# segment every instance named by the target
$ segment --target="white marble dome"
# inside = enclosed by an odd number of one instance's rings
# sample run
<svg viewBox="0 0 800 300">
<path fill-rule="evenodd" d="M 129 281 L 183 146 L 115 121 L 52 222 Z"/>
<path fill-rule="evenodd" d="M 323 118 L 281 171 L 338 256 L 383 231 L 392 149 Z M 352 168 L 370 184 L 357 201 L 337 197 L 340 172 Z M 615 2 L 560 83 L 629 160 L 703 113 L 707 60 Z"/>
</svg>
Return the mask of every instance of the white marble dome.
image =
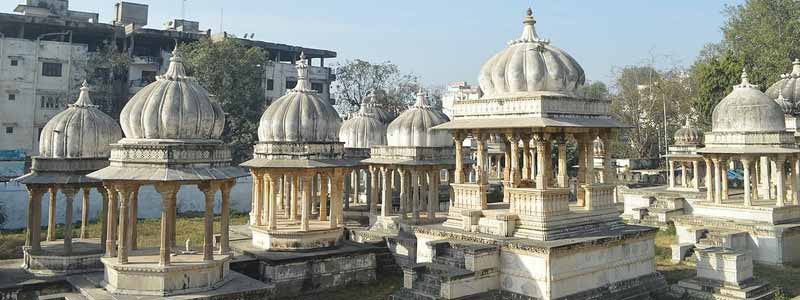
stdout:
<svg viewBox="0 0 800 300">
<path fill-rule="evenodd" d="M 733 91 L 723 99 L 720 102 L 714 109 L 712 117 L 712 132 L 782 132 L 786 130 L 785 126 L 784 113 L 779 105 L 758 89 L 758 86 L 750 84 L 747 77 L 747 73 L 743 71 L 742 78 L 742 83 L 734 87 Z"/>
<path fill-rule="evenodd" d="M 796 59 L 793 63 L 792 70 L 790 73 L 781 75 L 781 79 L 768 88 L 766 94 L 780 105 L 785 114 L 796 115 L 800 112 L 800 85 L 798 81 L 800 78 L 800 59 Z"/>
<path fill-rule="evenodd" d="M 88 85 L 84 82 L 80 90 L 80 96 L 74 104 L 70 104 L 67 109 L 57 114 L 44 126 L 40 135 L 39 156 L 45 158 L 106 158 L 110 156 L 110 144 L 114 143 L 122 138 L 122 133 L 118 124 L 109 116 L 97 108 L 90 100 Z"/>
<path fill-rule="evenodd" d="M 339 131 L 342 121 L 335 109 L 329 102 L 321 98 L 311 87 L 308 77 L 308 66 L 302 53 L 300 59 L 297 63 L 298 79 L 296 87 L 272 103 L 262 115 L 258 131 L 259 141 L 265 142 L 339 142 Z"/>
<path fill-rule="evenodd" d="M 181 56 L 176 47 L 171 58 L 167 71 L 154 82 L 145 87 L 134 95 L 121 111 L 120 118 L 120 123 L 127 139 L 150 139 L 183 140 L 199 139 L 206 140 L 218 140 L 222 134 L 225 123 L 225 116 L 221 106 L 216 102 L 212 100 L 207 90 L 202 87 L 194 78 L 186 76 Z"/>
<path fill-rule="evenodd" d="M 339 133 L 339 140 L 345 143 L 345 148 L 369 148 L 376 145 L 386 145 L 386 125 L 377 118 L 374 114 L 370 113 L 367 106 L 369 103 L 363 103 L 359 111 L 352 115 L 352 117 L 342 123 Z"/>
<path fill-rule="evenodd" d="M 452 137 L 448 131 L 444 130 L 429 130 L 430 128 L 450 121 L 448 117 L 442 112 L 433 108 L 428 104 L 425 94 L 420 91 L 417 95 L 416 103 L 397 117 L 394 121 L 389 124 L 387 130 L 387 141 L 389 146 L 404 147 L 445 147 L 453 145 Z"/>
<path fill-rule="evenodd" d="M 383 107 L 382 107 L 381 103 L 385 103 L 386 92 L 380 89 L 376 89 L 368 94 L 365 100 L 366 112 L 373 115 L 384 124 L 388 124 L 393 121 L 396 115 L 388 111 Z"/>
<path fill-rule="evenodd" d="M 583 69 L 574 58 L 562 50 L 551 45 L 549 40 L 545 40 L 538 37 L 534 26 L 536 22 L 529 8 L 524 21 L 524 29 L 522 35 L 519 39 L 510 41 L 508 47 L 491 58 L 483 65 L 479 75 L 479 86 L 485 97 L 511 96 L 521 94 L 542 93 L 573 94 L 585 81 L 585 74 Z"/>
<path fill-rule="evenodd" d="M 675 132 L 674 137 L 674 141 L 675 145 L 680 146 L 695 146 L 703 144 L 703 132 L 696 128 L 688 117 L 684 126 L 680 129 Z"/>
</svg>

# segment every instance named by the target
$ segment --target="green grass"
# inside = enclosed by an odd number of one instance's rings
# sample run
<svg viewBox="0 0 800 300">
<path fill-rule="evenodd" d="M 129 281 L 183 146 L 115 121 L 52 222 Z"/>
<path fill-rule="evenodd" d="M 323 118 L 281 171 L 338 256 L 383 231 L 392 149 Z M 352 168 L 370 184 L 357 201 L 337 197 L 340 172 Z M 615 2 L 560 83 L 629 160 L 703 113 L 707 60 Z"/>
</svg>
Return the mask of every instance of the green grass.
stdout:
<svg viewBox="0 0 800 300">
<path fill-rule="evenodd" d="M 182 216 L 177 219 L 176 230 L 176 241 L 182 245 L 187 238 L 191 239 L 194 246 L 201 245 L 203 240 L 203 216 L 195 215 Z M 9 259 L 22 258 L 22 252 L 21 248 L 25 242 L 25 230 L 15 230 L 13 231 L 0 231 L 0 259 Z M 150 247 L 158 247 L 160 244 L 160 219 L 148 219 L 146 220 L 139 220 L 137 226 L 138 234 L 137 243 L 140 248 Z M 90 238 L 98 238 L 102 229 L 98 222 L 88 224 L 87 233 Z M 239 225 L 247 223 L 248 217 L 246 214 L 231 214 L 230 225 Z M 79 237 L 80 233 L 80 223 L 73 225 L 73 238 Z M 58 225 L 56 232 L 57 239 L 63 238 L 64 226 Z M 220 216 L 215 216 L 214 221 L 215 232 L 219 232 L 220 224 Z M 43 226 L 42 231 L 42 238 L 46 236 L 47 229 Z"/>
<path fill-rule="evenodd" d="M 352 285 L 331 291 L 326 291 L 316 295 L 308 296 L 304 296 L 303 299 L 307 299 L 344 300 L 350 300 L 354 299 L 365 300 L 382 300 L 387 299 L 390 294 L 402 287 L 403 283 L 403 274 L 393 274 L 378 279 L 378 281 L 368 284 L 362 284 Z"/>
</svg>

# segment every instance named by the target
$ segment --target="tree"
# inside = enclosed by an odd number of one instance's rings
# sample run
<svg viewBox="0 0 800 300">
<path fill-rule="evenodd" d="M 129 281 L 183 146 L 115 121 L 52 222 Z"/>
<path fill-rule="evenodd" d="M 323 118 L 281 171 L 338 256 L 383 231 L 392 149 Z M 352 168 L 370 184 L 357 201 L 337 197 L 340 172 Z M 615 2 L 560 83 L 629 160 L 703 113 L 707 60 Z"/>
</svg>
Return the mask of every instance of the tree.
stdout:
<svg viewBox="0 0 800 300">
<path fill-rule="evenodd" d="M 718 103 L 732 90 L 732 86 L 739 83 L 744 63 L 741 58 L 736 56 L 731 50 L 723 50 L 723 53 L 710 55 L 705 59 L 698 60 L 691 68 L 691 76 L 693 88 L 693 107 L 698 117 L 697 122 L 697 126 L 706 129 L 710 128 L 713 110 Z"/>
<path fill-rule="evenodd" d="M 266 106 L 266 101 L 263 89 L 263 66 L 267 61 L 267 53 L 262 49 L 253 47 L 249 48 L 234 39 L 227 39 L 218 42 L 214 42 L 208 39 L 201 40 L 181 46 L 184 56 L 187 73 L 197 79 L 216 99 L 222 106 L 226 114 L 226 128 L 222 136 L 223 141 L 231 145 L 234 162 L 241 162 L 251 157 L 253 144 L 258 140 L 257 133 L 260 117 Z"/>
<path fill-rule="evenodd" d="M 578 89 L 578 95 L 585 98 L 592 99 L 599 99 L 604 100 L 609 99 L 610 94 L 608 88 L 606 84 L 600 81 L 595 81 Z"/>
<path fill-rule="evenodd" d="M 386 91 L 386 96 L 379 100 L 384 109 L 396 114 L 401 112 L 414 102 L 415 95 L 419 88 L 418 78 L 411 74 L 402 74 L 397 65 L 390 62 L 375 64 L 359 59 L 346 61 L 335 66 L 336 80 L 333 84 L 333 90 L 337 102 L 336 106 L 341 114 L 347 114 L 358 110 L 367 95 L 378 88 Z"/>
</svg>

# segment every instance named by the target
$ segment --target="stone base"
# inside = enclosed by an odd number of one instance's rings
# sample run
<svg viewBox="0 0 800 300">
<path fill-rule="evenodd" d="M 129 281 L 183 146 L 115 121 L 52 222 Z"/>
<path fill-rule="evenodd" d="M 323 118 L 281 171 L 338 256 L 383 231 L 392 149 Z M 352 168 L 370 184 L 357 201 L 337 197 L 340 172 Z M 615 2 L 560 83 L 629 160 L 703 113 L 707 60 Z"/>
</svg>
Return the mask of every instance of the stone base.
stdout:
<svg viewBox="0 0 800 300">
<path fill-rule="evenodd" d="M 30 247 L 23 247 L 24 258 L 22 267 L 27 271 L 33 274 L 40 275 L 66 275 L 102 271 L 103 267 L 100 260 L 103 255 L 103 250 L 99 243 L 99 240 L 81 240 L 75 239 L 73 242 L 73 250 L 68 256 L 64 252 L 62 240 L 50 242 L 43 242 L 41 251 L 33 252 Z"/>
<path fill-rule="evenodd" d="M 693 278 L 680 281 L 677 285 L 670 286 L 669 295 L 681 299 L 692 299 L 703 300 L 707 299 L 730 300 L 768 300 L 773 299 L 774 295 L 777 290 L 766 284 L 754 280 L 738 286 L 727 285 L 723 282 L 698 278 Z"/>
<path fill-rule="evenodd" d="M 344 231 L 342 227 L 330 229 L 321 229 L 306 231 L 267 230 L 262 227 L 251 226 L 252 234 L 252 243 L 255 247 L 266 250 L 280 251 L 285 250 L 311 250 L 323 248 L 330 248 L 338 246 L 343 239 L 343 235 Z"/>
<path fill-rule="evenodd" d="M 131 253 L 137 256 L 129 256 L 129 264 L 119 264 L 117 258 L 102 258 L 102 262 L 105 266 L 104 281 L 104 288 L 108 291 L 115 294 L 160 296 L 168 296 L 192 293 L 197 293 L 215 289 L 223 285 L 231 279 L 228 277 L 230 257 L 226 255 L 215 255 L 213 261 L 202 261 L 202 254 L 184 255 L 173 256 L 171 266 L 158 266 L 158 254 L 152 255 L 152 251 L 141 250 Z"/>
</svg>

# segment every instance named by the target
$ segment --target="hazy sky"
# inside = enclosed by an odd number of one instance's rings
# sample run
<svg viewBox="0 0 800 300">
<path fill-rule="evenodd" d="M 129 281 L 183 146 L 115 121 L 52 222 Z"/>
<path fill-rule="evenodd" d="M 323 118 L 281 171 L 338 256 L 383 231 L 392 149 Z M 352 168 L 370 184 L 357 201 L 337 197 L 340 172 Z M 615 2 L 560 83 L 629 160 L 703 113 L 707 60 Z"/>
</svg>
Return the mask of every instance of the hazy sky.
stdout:
<svg viewBox="0 0 800 300">
<path fill-rule="evenodd" d="M 222 9 L 222 30 L 241 36 L 245 33 L 255 33 L 255 39 L 338 51 L 338 60 L 359 58 L 371 61 L 391 61 L 400 66 L 403 71 L 416 73 L 428 85 L 464 80 L 474 83 L 481 65 L 492 55 L 505 47 L 506 42 L 521 35 L 523 15 L 531 0 L 303 0 L 185 0 L 185 14 L 187 19 L 200 21 L 201 29 L 209 28 L 219 33 Z M 725 21 L 721 11 L 726 4 L 738 4 L 742 0 L 535 0 L 533 6 L 539 35 L 574 56 L 586 71 L 588 79 L 608 81 L 613 68 L 645 62 L 654 53 L 662 65 L 669 63 L 690 65 L 704 44 L 721 39 L 720 25 Z M 165 21 L 181 15 L 181 0 L 139 0 L 134 2 L 149 4 L 149 27 L 160 28 Z M 113 17 L 113 0 L 70 0 L 71 10 L 99 12 L 101 22 L 109 22 Z M 0 11 L 10 12 L 20 0 L 2 0 Z"/>
</svg>

